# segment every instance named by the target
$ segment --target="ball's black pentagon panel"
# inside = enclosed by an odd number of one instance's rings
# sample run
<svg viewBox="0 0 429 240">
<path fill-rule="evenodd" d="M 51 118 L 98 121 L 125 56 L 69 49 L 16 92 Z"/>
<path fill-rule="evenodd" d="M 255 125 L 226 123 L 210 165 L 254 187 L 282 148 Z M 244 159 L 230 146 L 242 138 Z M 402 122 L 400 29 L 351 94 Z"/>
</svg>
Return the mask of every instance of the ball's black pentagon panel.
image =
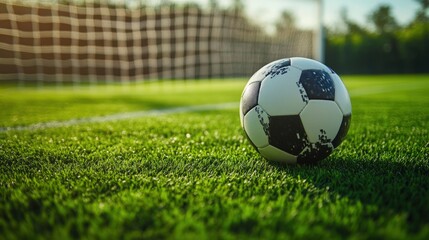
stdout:
<svg viewBox="0 0 429 240">
<path fill-rule="evenodd" d="M 326 142 L 320 141 L 322 142 L 312 143 L 308 144 L 307 146 L 302 153 L 298 155 L 297 159 L 297 163 L 315 163 L 329 156 L 332 152 L 334 148 L 333 147 L 331 143 L 327 141 Z"/>
<path fill-rule="evenodd" d="M 256 106 L 258 102 L 258 98 L 261 82 L 257 81 L 258 82 L 253 82 L 248 85 L 245 89 L 243 93 L 241 104 L 241 110 L 243 115 L 244 115 L 251 109 Z"/>
<path fill-rule="evenodd" d="M 336 136 L 332 142 L 333 146 L 335 147 L 339 146 L 342 141 L 343 141 L 350 127 L 351 119 L 351 115 L 346 115 L 348 116 L 344 116 L 339 130 Z"/>
<path fill-rule="evenodd" d="M 304 148 L 307 141 L 307 137 L 299 115 L 291 115 L 287 116 L 270 116 L 269 127 L 270 134 L 269 139 L 269 144 L 278 148 L 286 152 L 294 155 L 298 155 Z"/>
<path fill-rule="evenodd" d="M 283 59 L 276 62 L 272 65 L 270 67 L 268 71 L 266 72 L 265 77 L 269 77 L 272 78 L 278 75 L 286 73 L 290 65 L 290 59 Z"/>
<path fill-rule="evenodd" d="M 321 100 L 334 100 L 335 96 L 335 90 L 334 83 L 329 73 L 323 70 L 311 69 L 307 70 L 303 70 L 300 77 L 298 84 L 302 85 L 306 92 L 306 94 L 310 100 L 318 99 Z"/>
</svg>

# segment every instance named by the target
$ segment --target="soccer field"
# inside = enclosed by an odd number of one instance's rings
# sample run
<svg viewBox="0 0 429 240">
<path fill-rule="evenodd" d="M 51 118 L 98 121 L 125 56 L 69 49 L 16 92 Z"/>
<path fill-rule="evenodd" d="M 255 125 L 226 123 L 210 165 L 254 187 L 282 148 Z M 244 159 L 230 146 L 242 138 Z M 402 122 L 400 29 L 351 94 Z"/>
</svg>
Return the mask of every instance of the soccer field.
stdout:
<svg viewBox="0 0 429 240">
<path fill-rule="evenodd" d="M 0 239 L 67 239 L 71 238 L 102 239 L 218 239 L 288 239 L 342 239 L 346 238 L 365 239 L 429 239 L 429 75 L 395 75 L 391 76 L 344 76 L 343 80 L 350 93 L 353 108 L 351 128 L 345 141 L 326 159 L 314 165 L 284 166 L 270 163 L 260 157 L 246 139 L 240 127 L 238 104 L 245 83 L 245 79 L 138 83 L 126 85 L 30 86 L 0 85 Z"/>
</svg>

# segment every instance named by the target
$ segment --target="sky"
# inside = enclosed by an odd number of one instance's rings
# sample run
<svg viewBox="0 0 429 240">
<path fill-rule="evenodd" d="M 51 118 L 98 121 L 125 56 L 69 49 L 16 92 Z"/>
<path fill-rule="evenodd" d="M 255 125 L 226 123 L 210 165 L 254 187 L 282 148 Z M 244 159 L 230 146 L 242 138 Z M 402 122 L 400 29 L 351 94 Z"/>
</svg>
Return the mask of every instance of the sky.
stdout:
<svg viewBox="0 0 429 240">
<path fill-rule="evenodd" d="M 391 10 L 399 24 L 406 24 L 413 18 L 415 13 L 419 6 L 415 0 L 323 0 L 323 18 L 324 24 L 330 27 L 335 27 L 341 24 L 340 17 L 340 13 L 343 8 L 347 8 L 348 18 L 361 24 L 367 24 L 368 14 L 382 4 L 387 4 L 391 6 Z M 317 21 L 317 5 L 313 3 L 317 0 L 242 0 L 246 8 L 249 15 L 259 21 L 267 24 L 274 23 L 278 18 L 282 10 L 287 9 L 293 13 L 296 17 L 297 23 L 300 27 L 309 28 L 316 25 Z M 217 0 L 221 6 L 230 6 L 232 0 Z M 209 0 L 194 0 L 202 5 L 207 4 Z M 189 0 L 171 0 L 174 2 L 189 2 Z"/>
<path fill-rule="evenodd" d="M 419 7 L 418 3 L 414 0 L 348 0 L 325 0 L 324 9 L 324 20 L 328 25 L 332 25 L 338 23 L 340 15 L 341 8 L 346 7 L 350 18 L 355 21 L 362 24 L 366 23 L 368 18 L 368 14 L 373 11 L 379 6 L 383 4 L 387 4 L 391 6 L 391 9 L 397 21 L 401 24 L 405 24 L 411 21 L 414 17 L 416 11 Z"/>
</svg>

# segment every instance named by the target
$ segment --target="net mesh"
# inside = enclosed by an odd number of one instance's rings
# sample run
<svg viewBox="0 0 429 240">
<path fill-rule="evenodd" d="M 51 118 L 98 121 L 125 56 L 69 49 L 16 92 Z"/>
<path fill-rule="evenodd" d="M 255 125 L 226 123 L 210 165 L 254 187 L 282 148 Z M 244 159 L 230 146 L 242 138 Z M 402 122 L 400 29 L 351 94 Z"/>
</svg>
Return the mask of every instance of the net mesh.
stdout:
<svg viewBox="0 0 429 240">
<path fill-rule="evenodd" d="M 240 11 L 213 9 L 204 9 L 193 6 L 180 7 L 170 6 L 143 6 L 131 7 L 90 2 L 86 3 L 52 3 L 48 5 L 40 2 L 27 3 L 12 1 L 0 1 L 0 80 L 52 82 L 108 82 L 119 81 L 124 82 L 153 79 L 188 79 L 248 76 L 265 64 L 273 60 L 289 56 L 313 57 L 313 31 L 293 29 L 280 35 L 267 34 L 261 27 L 254 24 Z"/>
</svg>

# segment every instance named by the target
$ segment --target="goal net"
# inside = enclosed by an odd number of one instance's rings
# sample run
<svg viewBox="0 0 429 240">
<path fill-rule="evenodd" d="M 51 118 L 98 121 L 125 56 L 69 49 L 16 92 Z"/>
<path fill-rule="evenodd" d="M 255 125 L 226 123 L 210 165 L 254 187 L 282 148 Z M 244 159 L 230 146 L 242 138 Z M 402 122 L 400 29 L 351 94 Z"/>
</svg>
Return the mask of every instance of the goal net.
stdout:
<svg viewBox="0 0 429 240">
<path fill-rule="evenodd" d="M 34 1 L 0 0 L 0 81 L 37 82 L 125 82 L 156 79 L 186 79 L 240 77 L 248 77 L 260 67 L 273 60 L 286 57 L 299 56 L 319 59 L 321 30 L 315 19 L 312 24 L 305 23 L 305 19 L 318 14 L 318 1 L 289 1 L 275 0 L 243 2 L 236 0 L 223 5 L 213 1 L 202 2 L 166 1 L 122 0 L 123 1 L 66 0 Z M 296 13 L 304 14 L 304 22 Z"/>
</svg>

